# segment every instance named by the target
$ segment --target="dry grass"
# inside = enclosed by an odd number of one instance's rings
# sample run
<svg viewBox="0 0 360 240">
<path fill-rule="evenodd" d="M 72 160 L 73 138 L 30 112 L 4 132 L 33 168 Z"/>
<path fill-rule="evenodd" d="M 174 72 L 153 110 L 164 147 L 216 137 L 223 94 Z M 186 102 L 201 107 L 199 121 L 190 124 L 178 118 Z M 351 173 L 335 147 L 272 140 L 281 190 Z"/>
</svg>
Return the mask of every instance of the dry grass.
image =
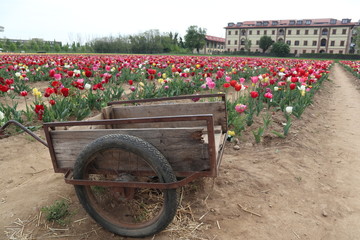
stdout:
<svg viewBox="0 0 360 240">
<path fill-rule="evenodd" d="M 153 239 L 157 239 L 157 235 L 165 235 L 168 239 L 179 240 L 204 240 L 209 238 L 204 238 L 204 231 L 211 227 L 203 221 L 206 216 L 210 211 L 206 210 L 206 202 L 207 198 L 192 200 L 190 196 L 194 196 L 202 184 L 204 184 L 203 180 L 199 180 L 194 183 L 189 184 L 179 190 L 180 199 L 177 213 L 172 223 L 163 231 L 152 238 Z M 46 221 L 45 217 L 40 210 L 36 216 L 29 216 L 26 220 L 17 219 L 12 223 L 5 227 L 5 233 L 6 239 L 11 240 L 58 239 L 94 239 L 94 237 L 98 236 L 98 231 L 103 228 L 99 226 L 91 231 L 78 233 L 77 226 L 85 224 L 89 224 L 90 217 L 86 216 L 73 220 L 66 226 L 62 226 Z M 205 213 L 199 217 L 193 211 L 192 207 L 195 201 L 198 202 L 203 202 Z M 69 198 L 62 197 L 73 204 Z"/>
</svg>

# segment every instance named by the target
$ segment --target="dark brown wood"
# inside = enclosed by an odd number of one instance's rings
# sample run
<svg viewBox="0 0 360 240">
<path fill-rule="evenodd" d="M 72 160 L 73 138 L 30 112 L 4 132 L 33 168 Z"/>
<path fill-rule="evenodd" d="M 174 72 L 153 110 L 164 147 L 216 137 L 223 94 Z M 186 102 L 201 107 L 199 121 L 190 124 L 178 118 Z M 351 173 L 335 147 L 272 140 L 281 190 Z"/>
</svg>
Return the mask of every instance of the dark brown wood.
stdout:
<svg viewBox="0 0 360 240">
<path fill-rule="evenodd" d="M 225 96 L 227 96 L 223 93 L 219 93 L 217 94 L 207 94 L 189 95 L 185 95 L 169 97 L 160 98 L 144 99 L 127 100 L 123 101 L 117 101 L 109 102 L 108 105 L 124 104 L 128 104 L 128 103 L 132 104 L 145 103 L 154 102 L 167 101 L 165 102 L 174 101 L 187 99 L 189 100 L 193 100 L 200 101 L 198 100 L 208 99 L 221 98 L 223 102 L 226 102 Z"/>
<path fill-rule="evenodd" d="M 202 132 L 204 128 L 161 128 L 157 129 L 151 128 L 149 129 L 103 129 L 81 130 L 63 130 L 53 131 L 50 133 L 57 162 L 59 168 L 73 168 L 74 163 L 78 155 L 87 144 L 100 137 L 110 134 L 126 134 L 139 137 L 155 146 L 166 158 L 168 160 L 174 171 L 203 171 L 209 169 L 209 158 L 207 150 L 208 146 L 204 142 L 202 138 Z"/>
<path fill-rule="evenodd" d="M 145 117 L 168 116 L 186 115 L 201 114 L 213 114 L 214 121 L 214 125 L 218 125 L 222 126 L 223 131 L 225 132 L 227 128 L 227 124 L 225 104 L 222 102 L 198 102 L 194 103 L 176 103 L 162 104 L 152 105 L 130 106 L 113 106 L 113 116 L 115 119 L 132 118 Z M 206 125 L 204 121 L 192 122 L 162 122 L 146 123 L 136 126 L 139 127 L 169 127 L 200 126 L 204 126 Z M 115 128 L 130 128 L 132 127 L 129 123 L 124 125 L 120 125 L 112 126 Z"/>
<path fill-rule="evenodd" d="M 208 95 L 174 97 L 170 98 L 150 99 L 110 103 L 108 107 L 102 109 L 102 113 L 86 121 L 75 121 L 51 123 L 45 123 L 44 127 L 55 172 L 66 172 L 72 169 L 77 156 L 87 144 L 99 137 L 109 134 L 127 134 L 139 137 L 152 144 L 162 152 L 169 162 L 177 176 L 187 177 L 192 176 L 202 176 L 213 177 L 217 176 L 226 138 L 227 127 L 226 102 L 224 94 L 206 94 Z M 124 163 L 121 170 L 131 172 L 135 165 L 139 174 L 149 172 L 146 166 L 140 166 L 133 162 Z M 173 100 L 190 99 L 195 97 L 206 98 L 214 97 L 210 102 L 183 102 L 169 103 Z M 111 158 L 106 157 L 102 163 L 112 169 L 114 164 Z M 148 105 L 130 106 L 121 106 L 125 104 L 136 104 L 145 103 Z M 73 184 L 84 184 L 68 179 L 66 181 Z M 165 101 L 166 103 L 147 104 L 147 103 Z M 223 101 L 218 101 L 220 97 Z"/>
</svg>

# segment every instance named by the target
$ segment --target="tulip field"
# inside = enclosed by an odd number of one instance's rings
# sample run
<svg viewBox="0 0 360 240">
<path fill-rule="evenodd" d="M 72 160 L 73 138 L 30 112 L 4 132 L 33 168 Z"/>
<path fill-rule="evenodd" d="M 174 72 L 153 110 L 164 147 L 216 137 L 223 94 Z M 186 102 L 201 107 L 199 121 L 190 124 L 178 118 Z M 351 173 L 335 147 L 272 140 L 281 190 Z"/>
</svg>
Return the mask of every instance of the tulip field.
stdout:
<svg viewBox="0 0 360 240">
<path fill-rule="evenodd" d="M 255 118 L 262 119 L 262 125 L 252 131 L 257 142 L 261 141 L 261 137 L 270 123 L 274 114 L 283 116 L 282 130 L 271 132 L 279 137 L 284 137 L 288 134 L 293 117 L 299 118 L 307 106 L 311 103 L 313 95 L 319 88 L 322 82 L 327 79 L 333 61 L 315 60 L 208 56 L 122 55 L 31 55 L 1 54 L 0 59 L 0 125 L 9 120 L 14 119 L 28 126 L 41 126 L 41 122 L 76 120 L 82 120 L 104 107 L 109 101 L 118 100 L 167 97 L 168 96 L 223 92 L 227 93 L 229 137 L 235 135 L 239 136 L 253 124 Z M 19 102 L 25 103 L 25 107 L 20 109 Z M 40 82 L 44 84 L 42 88 L 37 88 Z"/>
<path fill-rule="evenodd" d="M 343 66 L 350 72 L 355 76 L 360 79 L 360 61 L 340 61 L 340 64 Z"/>
</svg>

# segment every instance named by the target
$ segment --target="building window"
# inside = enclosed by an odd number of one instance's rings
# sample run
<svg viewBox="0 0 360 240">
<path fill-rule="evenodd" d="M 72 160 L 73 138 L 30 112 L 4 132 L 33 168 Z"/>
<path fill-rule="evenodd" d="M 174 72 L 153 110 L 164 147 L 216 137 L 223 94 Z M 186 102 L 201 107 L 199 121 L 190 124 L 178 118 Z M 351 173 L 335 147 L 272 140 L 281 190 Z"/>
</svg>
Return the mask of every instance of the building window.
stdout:
<svg viewBox="0 0 360 240">
<path fill-rule="evenodd" d="M 236 35 L 238 35 L 238 31 L 236 29 L 235 34 Z"/>
<path fill-rule="evenodd" d="M 335 41 L 331 41 L 330 45 L 333 46 L 335 46 Z"/>
<path fill-rule="evenodd" d="M 317 35 L 318 34 L 318 30 L 316 28 L 314 31 L 314 35 Z"/>
<path fill-rule="evenodd" d="M 332 34 L 335 35 L 336 35 L 336 29 L 332 29 Z"/>
<path fill-rule="evenodd" d="M 326 39 L 322 39 L 320 45 L 321 46 L 326 46 Z"/>
<path fill-rule="evenodd" d="M 330 50 L 329 53 L 332 54 L 333 54 L 333 50 Z"/>
<path fill-rule="evenodd" d="M 343 51 L 341 50 L 340 49 L 339 54 L 343 54 Z"/>
<path fill-rule="evenodd" d="M 294 43 L 295 46 L 299 46 L 299 41 L 297 39 Z"/>
<path fill-rule="evenodd" d="M 300 30 L 296 30 L 296 35 L 300 35 Z"/>
<path fill-rule="evenodd" d="M 263 24 L 263 26 L 268 26 L 269 22 L 268 21 L 264 21 Z"/>
<path fill-rule="evenodd" d="M 305 35 L 308 35 L 309 34 L 309 30 L 305 30 Z"/>
<path fill-rule="evenodd" d="M 305 24 L 308 25 L 312 24 L 311 23 L 311 20 L 306 20 Z"/>
<path fill-rule="evenodd" d="M 303 54 L 307 53 L 306 52 L 306 50 L 303 50 Z"/>
<path fill-rule="evenodd" d="M 291 41 L 289 40 L 287 40 L 286 43 L 287 44 L 290 46 L 291 45 Z"/>
<path fill-rule="evenodd" d="M 278 21 L 272 21 L 272 25 L 274 26 L 278 25 Z"/>
<path fill-rule="evenodd" d="M 308 45 L 308 41 L 306 40 L 304 40 L 304 46 L 307 46 Z"/>
<path fill-rule="evenodd" d="M 252 30 L 249 30 L 249 35 L 252 35 Z"/>
<path fill-rule="evenodd" d="M 234 44 L 237 45 L 237 40 L 235 40 Z"/>
<path fill-rule="evenodd" d="M 240 45 L 245 45 L 245 39 L 241 39 Z"/>
<path fill-rule="evenodd" d="M 284 29 L 280 29 L 279 31 L 279 35 L 284 35 Z"/>
<path fill-rule="evenodd" d="M 272 30 L 272 35 L 275 35 L 275 30 Z"/>
<path fill-rule="evenodd" d="M 228 45 L 232 44 L 231 43 L 231 40 L 228 40 Z"/>
<path fill-rule="evenodd" d="M 288 35 L 291 35 L 291 30 L 288 30 Z"/>
<path fill-rule="evenodd" d="M 337 20 L 335 19 L 331 19 L 330 22 L 330 24 L 336 24 Z"/>
<path fill-rule="evenodd" d="M 295 20 L 290 20 L 289 25 L 295 25 Z"/>
<path fill-rule="evenodd" d="M 257 30 L 257 35 L 260 35 L 260 30 Z"/>
<path fill-rule="evenodd" d="M 259 40 L 257 40 L 256 43 L 256 45 L 259 45 Z"/>
<path fill-rule="evenodd" d="M 340 44 L 340 46 L 344 46 L 345 45 L 345 41 L 341 41 Z"/>
<path fill-rule="evenodd" d="M 315 53 L 315 50 L 311 50 L 311 53 Z"/>
<path fill-rule="evenodd" d="M 231 35 L 231 31 L 228 31 L 228 35 Z"/>
<path fill-rule="evenodd" d="M 313 41 L 312 44 L 312 46 L 317 46 L 317 41 Z"/>
<path fill-rule="evenodd" d="M 322 35 L 328 35 L 328 28 L 327 30 L 326 28 L 322 30 Z"/>
<path fill-rule="evenodd" d="M 297 23 L 297 25 L 302 25 L 303 23 L 303 21 L 302 20 L 298 20 Z"/>
<path fill-rule="evenodd" d="M 343 35 L 347 34 L 346 33 L 346 29 L 343 29 L 342 32 Z"/>
<path fill-rule="evenodd" d="M 298 52 L 296 49 L 294 52 L 295 56 Z"/>
<path fill-rule="evenodd" d="M 267 30 L 264 30 L 264 35 L 267 35 Z"/>
</svg>

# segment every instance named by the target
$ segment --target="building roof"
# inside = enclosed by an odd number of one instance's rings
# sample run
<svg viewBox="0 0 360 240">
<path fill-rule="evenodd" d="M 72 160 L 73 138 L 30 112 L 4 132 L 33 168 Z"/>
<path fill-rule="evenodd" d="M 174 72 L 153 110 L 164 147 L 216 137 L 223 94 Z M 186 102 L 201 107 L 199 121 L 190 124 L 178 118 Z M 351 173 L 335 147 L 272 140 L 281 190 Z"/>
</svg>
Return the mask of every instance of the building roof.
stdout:
<svg viewBox="0 0 360 240">
<path fill-rule="evenodd" d="M 325 18 L 323 19 L 299 19 L 277 20 L 264 20 L 248 21 L 233 23 L 228 23 L 228 26 L 224 29 L 241 28 L 258 28 L 289 27 L 307 27 L 322 26 L 326 25 L 327 26 L 354 26 L 360 24 L 356 22 L 351 22 L 351 19 L 345 19 L 339 20 L 331 18 Z"/>
<path fill-rule="evenodd" d="M 218 37 L 207 35 L 205 35 L 205 38 L 206 40 L 218 42 L 225 43 L 225 38 Z"/>
</svg>

